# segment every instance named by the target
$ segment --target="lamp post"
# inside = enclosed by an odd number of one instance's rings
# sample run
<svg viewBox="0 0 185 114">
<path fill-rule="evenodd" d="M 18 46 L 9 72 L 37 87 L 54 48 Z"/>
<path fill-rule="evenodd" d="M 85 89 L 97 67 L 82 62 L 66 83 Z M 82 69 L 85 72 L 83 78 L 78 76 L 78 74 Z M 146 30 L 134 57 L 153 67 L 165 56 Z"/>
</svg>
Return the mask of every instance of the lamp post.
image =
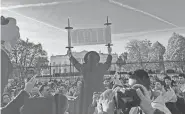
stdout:
<svg viewBox="0 0 185 114">
<path fill-rule="evenodd" d="M 51 79 L 51 64 L 50 62 L 49 67 L 50 77 Z"/>
<path fill-rule="evenodd" d="M 119 68 L 120 74 L 120 78 L 121 76 L 121 71 L 122 65 L 126 64 L 125 63 L 121 56 L 119 56 L 116 62 L 116 64 Z"/>
</svg>

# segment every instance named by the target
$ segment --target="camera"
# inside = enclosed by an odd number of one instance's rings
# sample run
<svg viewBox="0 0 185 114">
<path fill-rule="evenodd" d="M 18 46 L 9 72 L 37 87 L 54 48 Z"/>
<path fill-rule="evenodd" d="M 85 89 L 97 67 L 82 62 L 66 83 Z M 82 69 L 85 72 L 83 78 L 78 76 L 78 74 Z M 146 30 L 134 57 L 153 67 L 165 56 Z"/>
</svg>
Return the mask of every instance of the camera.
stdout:
<svg viewBox="0 0 185 114">
<path fill-rule="evenodd" d="M 118 91 L 115 93 L 114 100 L 116 110 L 117 110 L 121 109 L 124 114 L 129 114 L 129 112 L 132 107 L 136 107 L 139 106 L 141 101 L 139 97 L 136 92 L 136 89 L 139 88 L 140 88 L 142 92 L 143 92 L 142 88 L 138 87 L 134 87 L 132 88 L 125 88 L 124 91 Z"/>
</svg>

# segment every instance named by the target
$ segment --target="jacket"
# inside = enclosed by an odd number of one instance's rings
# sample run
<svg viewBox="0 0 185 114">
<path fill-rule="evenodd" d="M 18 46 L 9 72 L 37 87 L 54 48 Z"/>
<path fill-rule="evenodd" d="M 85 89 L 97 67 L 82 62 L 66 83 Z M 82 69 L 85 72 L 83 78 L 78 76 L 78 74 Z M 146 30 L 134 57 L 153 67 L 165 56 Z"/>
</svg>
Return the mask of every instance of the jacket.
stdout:
<svg viewBox="0 0 185 114">
<path fill-rule="evenodd" d="M 20 114 L 20 109 L 24 104 L 24 100 L 25 98 L 29 98 L 29 94 L 25 91 L 23 90 L 17 95 L 18 96 L 14 98 L 16 99 L 14 99 L 4 107 L 1 108 L 1 114 Z"/>
</svg>

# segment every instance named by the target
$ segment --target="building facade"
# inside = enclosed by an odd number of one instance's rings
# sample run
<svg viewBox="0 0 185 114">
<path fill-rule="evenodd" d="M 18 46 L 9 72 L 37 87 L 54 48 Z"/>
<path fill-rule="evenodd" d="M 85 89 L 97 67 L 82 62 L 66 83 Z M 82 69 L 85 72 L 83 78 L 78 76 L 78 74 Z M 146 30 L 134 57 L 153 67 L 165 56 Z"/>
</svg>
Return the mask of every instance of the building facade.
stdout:
<svg viewBox="0 0 185 114">
<path fill-rule="evenodd" d="M 77 69 L 71 64 L 70 66 L 70 63 L 68 55 L 57 55 L 55 56 L 51 56 L 50 61 L 52 67 L 51 68 L 51 73 L 52 75 L 56 73 L 63 73 L 78 72 Z M 84 58 L 85 54 L 89 51 L 83 51 L 79 52 L 72 52 L 72 55 L 76 58 L 79 63 L 83 64 L 84 62 Z M 108 54 L 100 53 L 99 51 L 100 58 L 100 62 L 103 63 L 106 61 Z M 117 54 L 112 54 L 112 63 L 115 63 L 116 63 L 118 56 Z M 114 70 L 116 69 L 116 65 L 114 64 L 112 64 L 111 68 L 110 69 L 110 70 Z"/>
</svg>

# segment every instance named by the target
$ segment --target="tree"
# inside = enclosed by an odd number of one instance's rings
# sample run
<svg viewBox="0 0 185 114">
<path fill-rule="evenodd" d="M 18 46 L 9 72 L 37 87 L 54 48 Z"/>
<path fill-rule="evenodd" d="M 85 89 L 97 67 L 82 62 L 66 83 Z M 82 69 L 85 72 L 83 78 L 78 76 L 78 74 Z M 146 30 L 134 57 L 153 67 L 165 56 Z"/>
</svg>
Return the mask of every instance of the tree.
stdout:
<svg viewBox="0 0 185 114">
<path fill-rule="evenodd" d="M 148 61 L 148 58 L 151 47 L 151 42 L 148 40 L 143 40 L 141 41 L 137 40 L 133 40 L 129 42 L 126 47 L 128 51 L 128 62 L 138 62 L 140 66 L 137 65 L 134 67 L 139 68 L 143 68 L 143 70 L 145 66 L 144 65 L 142 62 L 144 61 L 144 62 Z"/>
<path fill-rule="evenodd" d="M 164 46 L 160 43 L 158 41 L 156 42 L 152 45 L 152 46 L 149 56 L 149 58 L 148 58 L 150 62 L 160 62 L 158 63 L 154 63 L 150 65 L 147 66 L 151 68 L 149 69 L 160 69 L 161 70 L 162 68 L 163 72 L 165 71 L 164 62 L 164 58 L 163 57 L 166 50 Z"/>
<path fill-rule="evenodd" d="M 17 43 L 13 49 L 13 50 L 10 55 L 11 60 L 15 68 L 19 69 L 18 72 L 19 70 L 19 75 L 25 76 L 26 75 L 26 71 L 27 71 L 26 67 L 35 67 L 36 70 L 38 68 L 38 64 L 41 60 L 40 61 L 41 57 L 45 56 L 44 60 L 45 59 L 47 59 L 47 52 L 44 50 L 43 49 L 41 44 L 40 43 L 36 44 L 35 44 L 31 42 L 30 43 L 28 39 L 25 41 L 21 39 L 17 42 Z"/>
<path fill-rule="evenodd" d="M 126 64 L 128 54 L 129 53 L 125 52 L 121 54 L 121 56 L 125 62 Z"/>
<path fill-rule="evenodd" d="M 165 56 L 166 60 L 173 61 L 178 61 L 180 62 L 171 63 L 172 66 L 179 69 L 183 72 L 185 72 L 185 37 L 182 36 L 178 34 L 174 33 L 173 33 L 172 37 L 169 39 L 167 49 Z"/>
</svg>

